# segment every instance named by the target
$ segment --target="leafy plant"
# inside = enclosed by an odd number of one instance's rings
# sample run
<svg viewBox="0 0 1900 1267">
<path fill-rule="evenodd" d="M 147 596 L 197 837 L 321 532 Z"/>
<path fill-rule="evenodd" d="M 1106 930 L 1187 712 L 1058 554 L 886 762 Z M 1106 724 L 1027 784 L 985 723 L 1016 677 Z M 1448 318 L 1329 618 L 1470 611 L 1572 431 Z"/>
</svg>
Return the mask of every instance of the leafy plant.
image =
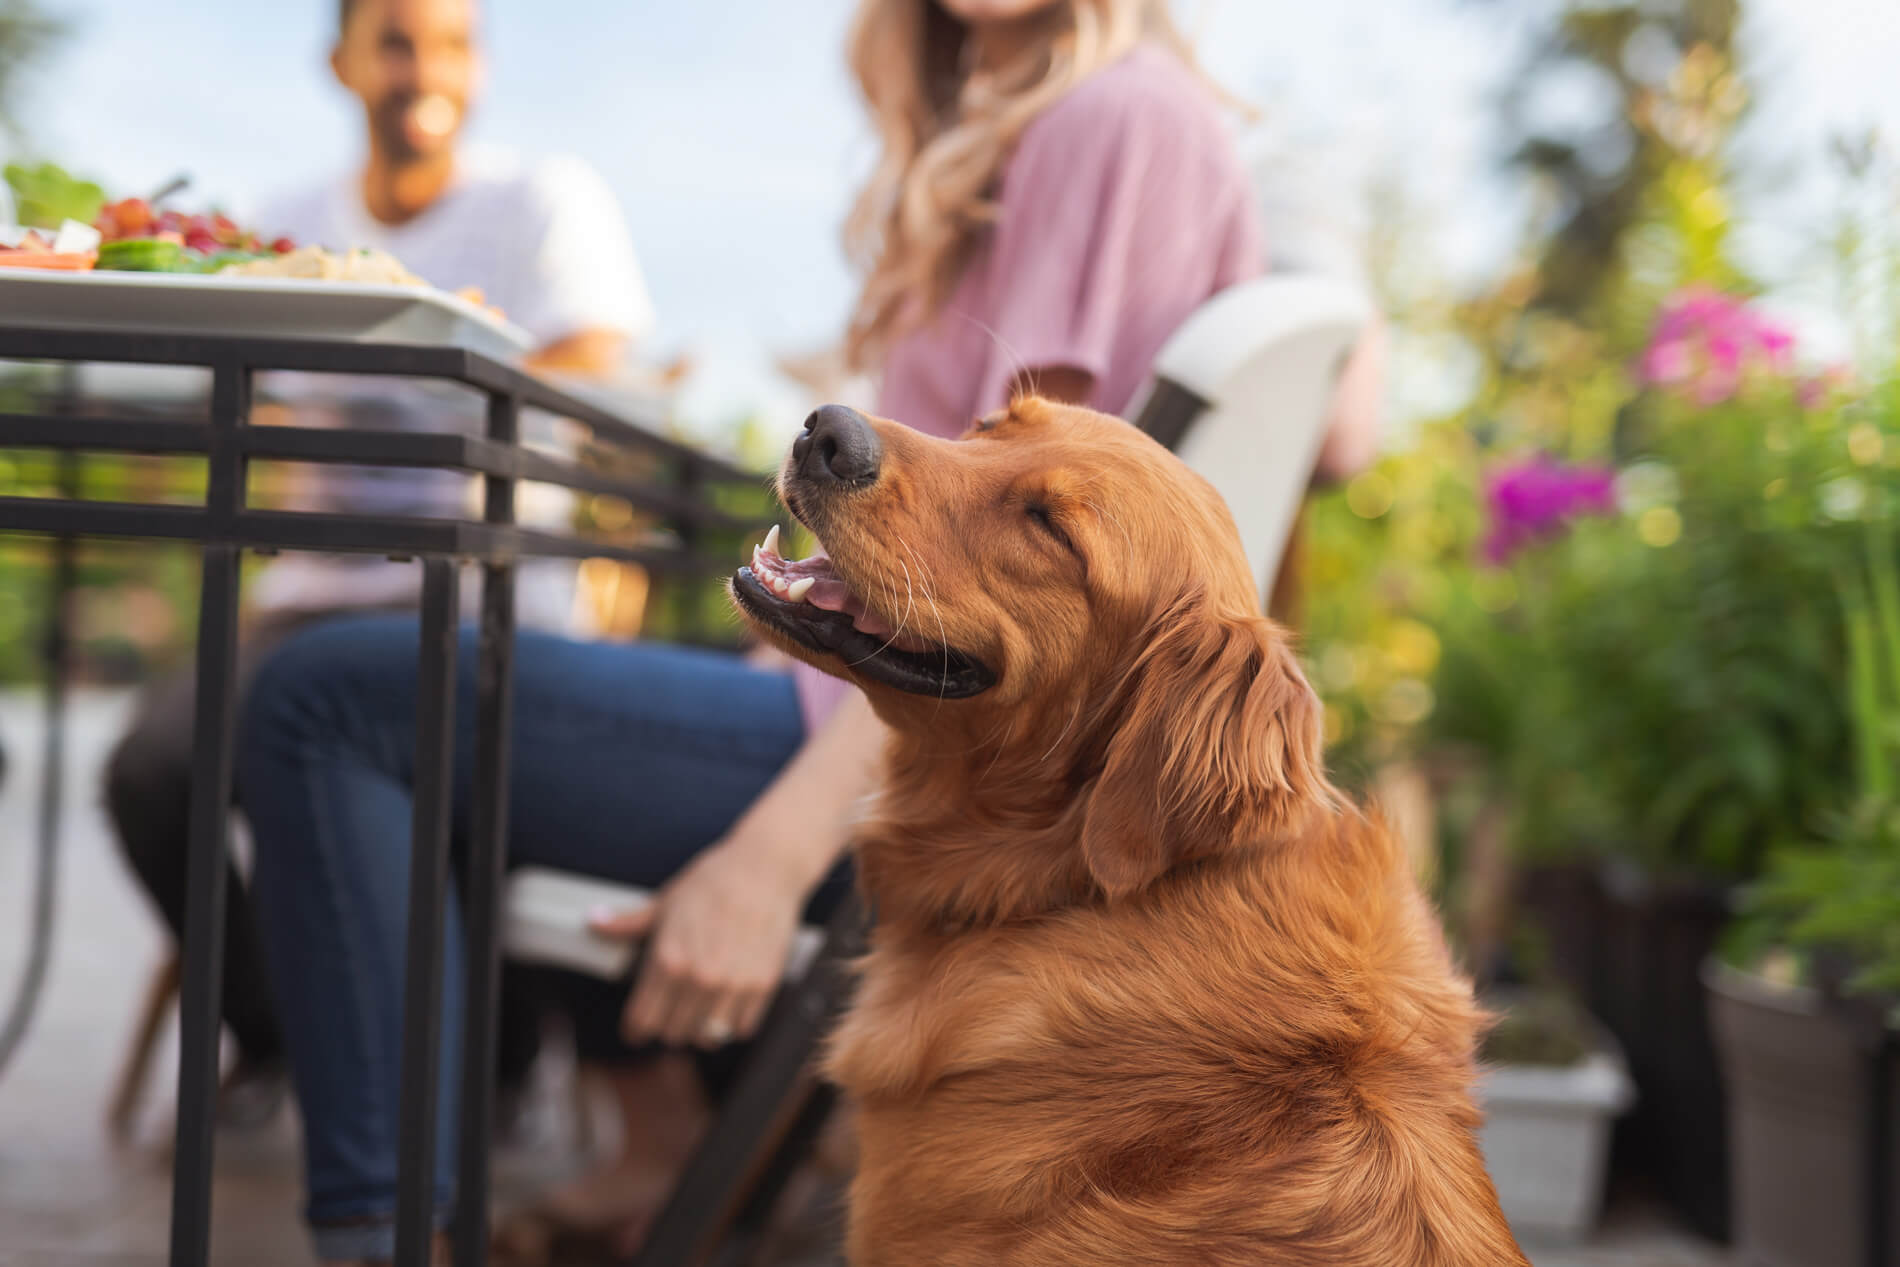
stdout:
<svg viewBox="0 0 1900 1267">
<path fill-rule="evenodd" d="M 1900 992 L 1900 787 L 1895 786 L 1900 764 L 1900 583 L 1891 531 L 1884 527 L 1867 532 L 1864 567 L 1844 569 L 1838 584 L 1849 650 L 1845 707 L 1852 721 L 1854 764 L 1860 797 L 1854 809 L 1830 817 L 1819 835 L 1777 852 L 1761 882 L 1749 894 L 1748 911 L 1731 940 L 1731 952 L 1747 962 L 1759 961 L 1768 950 L 1784 946 L 1810 955 L 1827 952 L 1846 956 L 1853 966 L 1847 989 Z"/>
<path fill-rule="evenodd" d="M 1497 1022 L 1482 1041 L 1481 1060 L 1493 1064 L 1565 1067 L 1576 1064 L 1593 1049 L 1593 1023 L 1578 1002 L 1566 991 L 1551 988 L 1534 991 L 1509 991 L 1486 997 L 1485 1002 L 1499 1009 Z"/>
<path fill-rule="evenodd" d="M 1797 371 L 1790 337 L 1748 304 L 1704 287 L 1689 287 L 1659 312 L 1606 449 L 1615 471 L 1541 454 L 1502 463 L 1469 487 L 1478 504 L 1485 567 L 1451 592 L 1432 618 L 1441 653 L 1430 683 L 1435 705 L 1416 737 L 1427 749 L 1468 751 L 1494 795 L 1516 808 L 1519 852 L 1563 855 L 1585 850 L 1616 852 L 1654 871 L 1750 878 L 1774 842 L 1805 835 L 1853 794 L 1849 717 L 1840 705 L 1849 626 L 1835 600 L 1838 575 L 1866 534 L 1900 527 L 1900 424 L 1886 388 L 1856 392 Z"/>
</svg>

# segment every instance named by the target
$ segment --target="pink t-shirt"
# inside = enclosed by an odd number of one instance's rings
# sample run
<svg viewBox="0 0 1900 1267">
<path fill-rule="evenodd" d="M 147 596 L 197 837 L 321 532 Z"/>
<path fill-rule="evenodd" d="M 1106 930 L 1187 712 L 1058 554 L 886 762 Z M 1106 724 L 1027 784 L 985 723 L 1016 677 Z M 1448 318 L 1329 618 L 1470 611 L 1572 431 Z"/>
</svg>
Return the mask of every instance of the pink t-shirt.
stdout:
<svg viewBox="0 0 1900 1267">
<path fill-rule="evenodd" d="M 1009 387 L 1023 368 L 1072 367 L 1093 376 L 1089 405 L 1112 414 L 1127 410 L 1165 340 L 1203 303 L 1226 287 L 1259 274 L 1263 265 L 1260 224 L 1249 180 L 1212 95 L 1178 59 L 1160 47 L 1144 45 L 1082 82 L 1027 126 L 1003 170 L 996 224 L 943 309 L 889 347 L 876 412 L 941 437 L 959 436 L 975 418 L 1006 405 Z M 845 684 L 800 664 L 795 672 L 808 732 L 822 722 L 847 689 Z"/>
</svg>

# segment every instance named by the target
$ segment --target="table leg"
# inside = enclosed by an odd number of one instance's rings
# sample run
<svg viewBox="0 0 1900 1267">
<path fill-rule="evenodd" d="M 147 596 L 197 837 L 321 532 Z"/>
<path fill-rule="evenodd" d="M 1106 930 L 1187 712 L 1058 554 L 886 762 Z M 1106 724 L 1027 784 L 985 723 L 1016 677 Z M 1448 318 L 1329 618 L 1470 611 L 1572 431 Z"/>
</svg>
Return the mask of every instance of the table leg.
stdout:
<svg viewBox="0 0 1900 1267">
<path fill-rule="evenodd" d="M 434 557 L 424 561 L 411 862 L 406 957 L 395 1263 L 400 1267 L 426 1267 L 430 1260 L 436 1199 L 434 1173 L 442 1020 L 443 936 L 451 813 L 459 571 L 458 560 Z"/>
<path fill-rule="evenodd" d="M 203 1267 L 209 1256 L 214 1117 L 218 1080 L 227 858 L 227 823 L 230 804 L 236 704 L 236 666 L 240 549 L 227 543 L 204 546 L 197 656 L 197 688 L 187 870 L 188 899 L 180 1006 L 180 1040 L 170 1261 L 173 1267 Z"/>
<path fill-rule="evenodd" d="M 455 1267 L 484 1267 L 488 1248 L 488 1212 L 500 970 L 499 941 L 508 820 L 509 748 L 512 722 L 515 631 L 515 564 L 504 560 L 484 565 L 477 684 L 476 747 L 465 879 L 465 1004 L 454 1259 Z M 510 446 L 519 440 L 520 404 L 515 397 L 495 393 L 487 399 L 487 438 Z M 516 481 L 495 475 L 484 477 L 484 522 L 505 526 L 515 522 Z"/>
<path fill-rule="evenodd" d="M 515 617 L 513 564 L 485 565 L 477 687 L 476 749 L 465 887 L 466 983 L 454 1263 L 458 1267 L 483 1267 L 488 1249 L 488 1205 L 500 965 L 499 942 L 508 817 L 509 742 L 512 713 Z"/>
</svg>

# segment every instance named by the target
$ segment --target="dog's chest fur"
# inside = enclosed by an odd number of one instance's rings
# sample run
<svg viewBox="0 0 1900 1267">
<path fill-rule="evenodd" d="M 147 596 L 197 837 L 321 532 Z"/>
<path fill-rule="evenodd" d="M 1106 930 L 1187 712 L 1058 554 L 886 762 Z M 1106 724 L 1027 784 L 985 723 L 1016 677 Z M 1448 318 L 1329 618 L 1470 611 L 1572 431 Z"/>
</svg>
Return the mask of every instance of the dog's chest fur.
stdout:
<svg viewBox="0 0 1900 1267">
<path fill-rule="evenodd" d="M 1369 883 L 1276 895 L 1301 902 L 1303 923 L 1338 896 L 1330 937 L 1290 939 L 1270 903 L 1291 873 L 1269 867 L 1181 879 L 1126 907 L 1070 911 L 1015 927 L 954 933 L 882 927 L 866 960 L 856 1004 L 834 1039 L 827 1070 L 859 1104 L 860 1170 L 852 1195 L 852 1260 L 857 1267 L 903 1264 L 1071 1264 L 1132 1261 L 1517 1264 L 1504 1250 L 1461 1260 L 1435 1257 L 1390 1230 L 1420 1227 L 1408 1176 L 1424 1154 L 1449 1171 L 1483 1173 L 1471 1139 L 1470 1056 L 1477 1016 L 1406 876 L 1363 876 Z M 1472 1193 L 1474 1219 L 1497 1218 L 1487 1182 Z"/>
</svg>

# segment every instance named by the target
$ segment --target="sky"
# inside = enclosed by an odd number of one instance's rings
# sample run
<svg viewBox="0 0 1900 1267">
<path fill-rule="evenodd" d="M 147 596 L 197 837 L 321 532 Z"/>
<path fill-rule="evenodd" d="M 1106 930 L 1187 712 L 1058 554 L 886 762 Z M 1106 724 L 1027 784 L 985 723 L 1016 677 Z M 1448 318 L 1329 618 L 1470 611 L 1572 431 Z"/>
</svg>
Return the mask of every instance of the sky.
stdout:
<svg viewBox="0 0 1900 1267">
<path fill-rule="evenodd" d="M 470 136 L 526 151 L 575 153 L 599 169 L 620 198 L 662 320 L 650 355 L 689 349 L 701 367 L 690 409 L 711 416 L 771 403 L 770 355 L 815 349 L 836 337 L 853 293 L 837 229 L 872 150 L 841 55 L 851 0 L 485 0 L 490 79 Z M 1509 249 L 1521 210 L 1520 192 L 1496 176 L 1493 90 L 1523 44 L 1522 13 L 1551 0 L 1175 0 L 1211 74 L 1262 111 L 1254 132 L 1319 156 L 1330 178 L 1353 186 L 1375 177 L 1398 182 L 1429 231 L 1419 244 L 1451 278 L 1479 276 Z M 336 8 L 331 0 L 41 0 L 73 26 L 73 37 L 26 97 L 27 149 L 126 193 L 146 191 L 188 171 L 195 195 L 240 212 L 278 191 L 335 177 L 361 155 L 361 121 L 324 64 Z M 1770 85 L 1754 128 L 1780 173 L 1760 206 L 1762 247 L 1785 262 L 1830 197 L 1817 155 L 1830 132 L 1878 124 L 1900 137 L 1900 97 L 1890 86 L 1900 55 L 1900 5 L 1893 0 L 1750 0 L 1745 48 Z"/>
</svg>

